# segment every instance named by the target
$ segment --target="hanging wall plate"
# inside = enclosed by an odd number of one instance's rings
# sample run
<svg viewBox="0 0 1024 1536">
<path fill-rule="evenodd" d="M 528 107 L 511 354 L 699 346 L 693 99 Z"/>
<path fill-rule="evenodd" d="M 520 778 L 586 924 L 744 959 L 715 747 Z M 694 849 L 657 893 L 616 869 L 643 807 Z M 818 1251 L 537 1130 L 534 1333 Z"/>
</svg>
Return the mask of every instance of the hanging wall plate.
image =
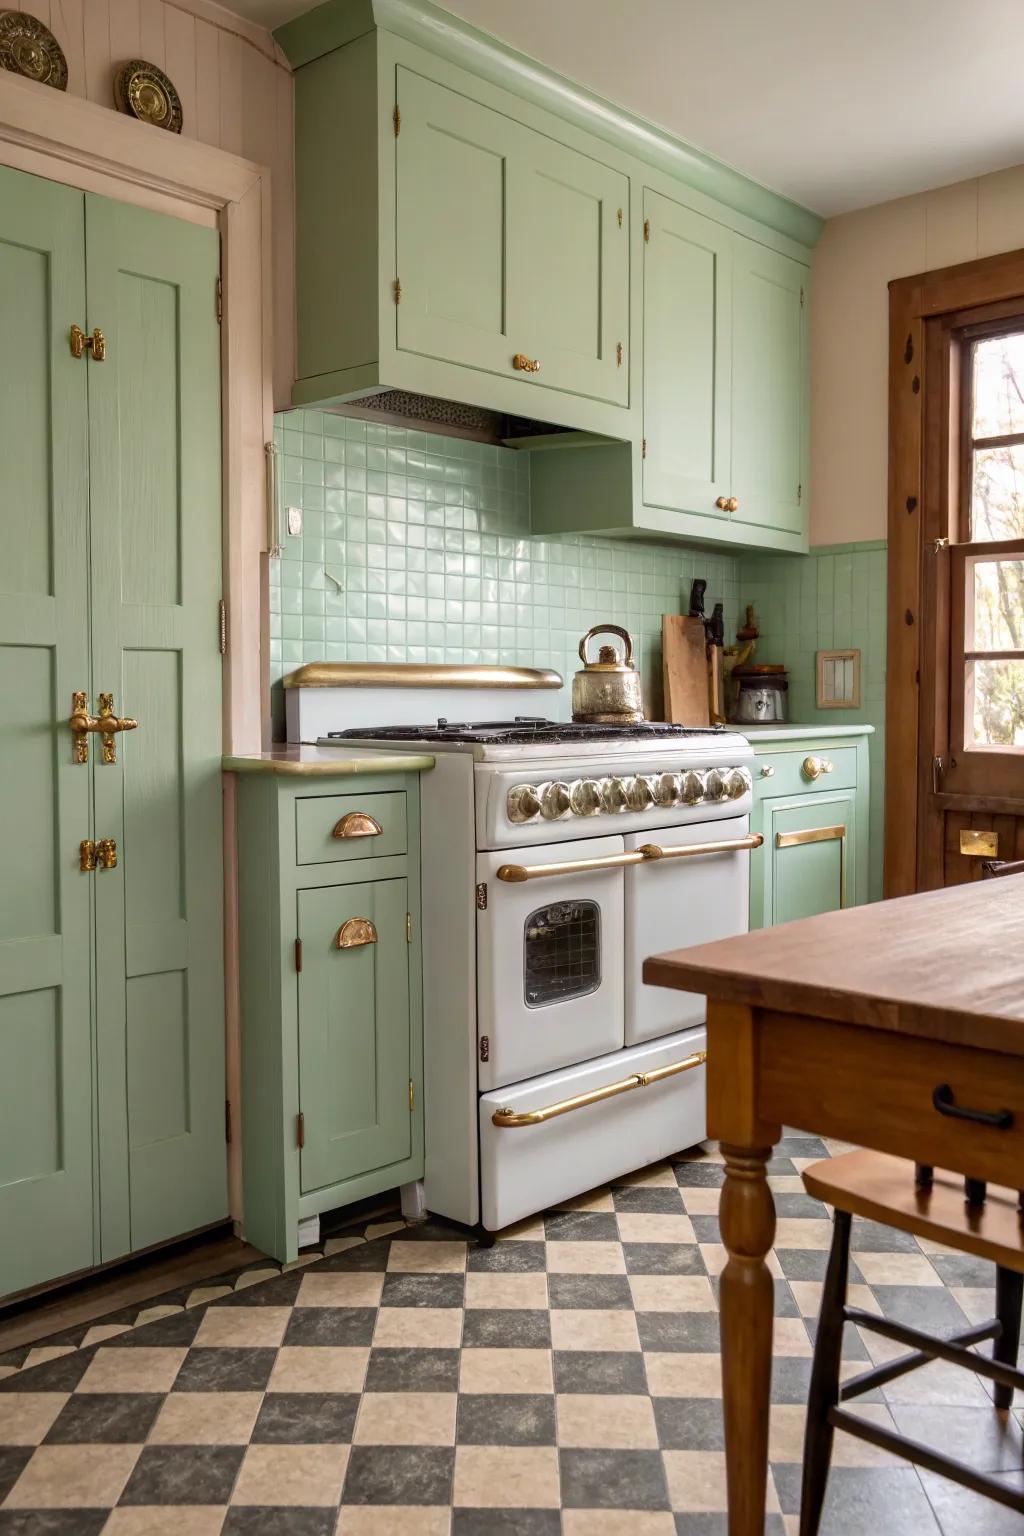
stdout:
<svg viewBox="0 0 1024 1536">
<path fill-rule="evenodd" d="M 66 59 L 56 39 L 46 26 L 34 16 L 26 13 L 6 9 L 0 11 L 0 68 L 61 90 L 67 90 L 68 72 Z"/>
<path fill-rule="evenodd" d="M 173 83 L 156 65 L 143 60 L 131 60 L 119 68 L 114 79 L 114 98 L 118 110 L 149 124 L 177 133 L 182 132 L 183 118 L 181 102 Z"/>
</svg>

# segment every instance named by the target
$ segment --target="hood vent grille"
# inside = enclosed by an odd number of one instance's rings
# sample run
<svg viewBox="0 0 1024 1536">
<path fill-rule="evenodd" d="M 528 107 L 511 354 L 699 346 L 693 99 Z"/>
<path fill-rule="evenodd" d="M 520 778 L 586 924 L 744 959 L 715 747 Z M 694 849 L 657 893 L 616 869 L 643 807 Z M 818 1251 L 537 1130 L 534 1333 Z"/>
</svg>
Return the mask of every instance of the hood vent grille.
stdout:
<svg viewBox="0 0 1024 1536">
<path fill-rule="evenodd" d="M 500 446 L 508 440 L 553 435 L 572 430 L 531 419 L 509 415 L 462 403 L 401 390 L 386 390 L 342 405 L 326 407 L 332 414 L 382 422 L 407 428 L 416 428 L 450 436 L 460 436 Z"/>
</svg>

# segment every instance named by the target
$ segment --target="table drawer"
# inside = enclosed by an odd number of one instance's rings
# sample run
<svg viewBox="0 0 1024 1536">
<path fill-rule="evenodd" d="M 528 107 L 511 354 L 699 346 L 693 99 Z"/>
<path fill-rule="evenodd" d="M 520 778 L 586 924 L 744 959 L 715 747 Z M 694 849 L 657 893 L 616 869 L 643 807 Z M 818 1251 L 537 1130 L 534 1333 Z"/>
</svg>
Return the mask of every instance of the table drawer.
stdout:
<svg viewBox="0 0 1024 1536">
<path fill-rule="evenodd" d="M 296 861 L 299 865 L 362 859 L 404 854 L 407 850 L 406 793 L 400 792 L 303 797 L 296 800 Z"/>
<path fill-rule="evenodd" d="M 857 783 L 857 749 L 852 747 L 832 748 L 804 748 L 798 751 L 778 751 L 758 753 L 753 770 L 754 789 L 757 797 L 790 795 L 802 792 L 855 787 Z M 811 763 L 820 763 L 822 768 L 818 775 L 814 773 Z"/>
</svg>

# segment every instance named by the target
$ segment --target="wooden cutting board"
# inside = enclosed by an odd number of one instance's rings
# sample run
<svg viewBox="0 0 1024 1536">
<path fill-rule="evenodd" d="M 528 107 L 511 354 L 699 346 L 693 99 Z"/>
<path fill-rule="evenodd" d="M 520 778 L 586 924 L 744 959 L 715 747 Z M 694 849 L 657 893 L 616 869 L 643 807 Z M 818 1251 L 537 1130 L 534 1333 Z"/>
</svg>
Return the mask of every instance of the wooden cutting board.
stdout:
<svg viewBox="0 0 1024 1536">
<path fill-rule="evenodd" d="M 709 693 L 705 630 L 701 619 L 678 615 L 662 615 L 663 656 L 664 717 L 667 722 L 691 725 L 709 725 Z"/>
</svg>

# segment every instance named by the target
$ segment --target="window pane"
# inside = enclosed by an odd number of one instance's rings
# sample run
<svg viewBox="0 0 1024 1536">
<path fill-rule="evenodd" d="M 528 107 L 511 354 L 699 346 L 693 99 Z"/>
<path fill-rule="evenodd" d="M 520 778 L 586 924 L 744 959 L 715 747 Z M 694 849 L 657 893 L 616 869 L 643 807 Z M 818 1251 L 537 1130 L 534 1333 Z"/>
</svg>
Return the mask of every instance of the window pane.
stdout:
<svg viewBox="0 0 1024 1536">
<path fill-rule="evenodd" d="M 967 566 L 968 594 L 968 620 L 965 649 L 969 651 L 987 651 L 1024 650 L 1024 559 L 969 561 Z M 969 621 L 973 605 L 973 624 Z"/>
<path fill-rule="evenodd" d="M 1024 748 L 1024 661 L 976 661 L 967 663 L 966 690 L 967 708 L 965 712 L 968 744 L 978 747 L 991 746 Z"/>
<path fill-rule="evenodd" d="M 1001 447 L 975 450 L 973 456 L 971 496 L 971 519 L 970 538 L 975 541 L 1011 539 L 1024 536 L 1024 445 L 1010 445 Z"/>
<path fill-rule="evenodd" d="M 973 438 L 998 436 L 1024 431 L 1024 332 L 977 342 L 974 349 L 973 425 L 972 434 Z"/>
</svg>

